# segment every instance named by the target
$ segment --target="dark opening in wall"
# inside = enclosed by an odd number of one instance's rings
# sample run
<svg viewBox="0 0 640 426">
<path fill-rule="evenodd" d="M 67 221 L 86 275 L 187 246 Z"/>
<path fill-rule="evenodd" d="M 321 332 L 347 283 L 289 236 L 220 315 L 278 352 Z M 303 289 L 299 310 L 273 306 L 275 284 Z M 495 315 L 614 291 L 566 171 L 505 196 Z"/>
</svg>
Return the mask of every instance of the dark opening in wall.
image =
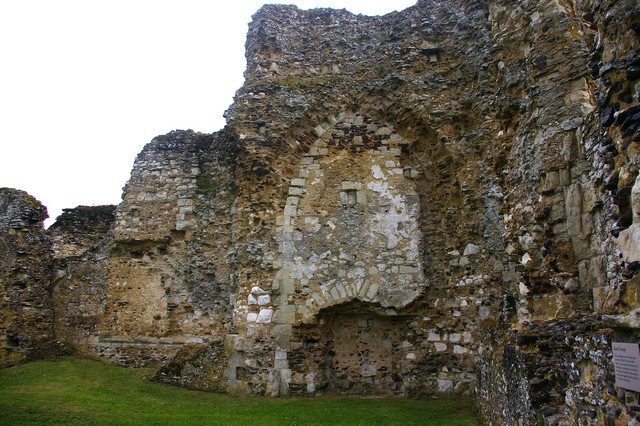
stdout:
<svg viewBox="0 0 640 426">
<path fill-rule="evenodd" d="M 428 57 L 429 62 L 433 63 L 438 62 L 440 61 L 441 57 L 441 48 L 437 46 L 430 46 L 426 47 L 422 47 L 421 50 L 424 55 Z"/>
<path fill-rule="evenodd" d="M 404 359 L 402 342 L 407 328 L 407 319 L 403 317 L 385 315 L 380 306 L 359 302 L 351 302 L 345 304 L 328 308 L 320 313 L 317 325 L 301 327 L 298 331 L 303 342 L 304 351 L 291 357 L 298 360 L 292 366 L 294 371 L 298 370 L 308 372 L 312 369 L 316 369 L 316 389 L 334 391 L 354 395 L 389 395 L 402 393 L 404 389 L 402 364 Z"/>
<path fill-rule="evenodd" d="M 14 335 L 7 335 L 6 338 L 7 345 L 10 347 L 12 347 L 16 348 L 20 346 L 20 341 L 18 337 Z"/>
</svg>

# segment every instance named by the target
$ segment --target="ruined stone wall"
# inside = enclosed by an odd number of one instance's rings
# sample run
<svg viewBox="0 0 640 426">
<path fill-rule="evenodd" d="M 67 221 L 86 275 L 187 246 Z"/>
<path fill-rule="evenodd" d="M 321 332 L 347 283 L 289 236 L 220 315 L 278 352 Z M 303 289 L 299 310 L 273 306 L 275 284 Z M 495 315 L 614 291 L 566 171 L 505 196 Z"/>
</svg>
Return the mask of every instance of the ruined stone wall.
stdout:
<svg viewBox="0 0 640 426">
<path fill-rule="evenodd" d="M 0 369 L 23 361 L 55 355 L 57 348 L 54 340 L 52 299 L 49 291 L 51 256 L 51 243 L 45 234 L 43 223 L 47 216 L 47 210 L 39 201 L 22 191 L 0 187 Z"/>
<path fill-rule="evenodd" d="M 634 90 L 639 75 L 633 73 L 638 61 L 638 5 L 634 2 L 559 2 L 493 2 L 489 8 L 493 39 L 504 47 L 498 51 L 496 75 L 502 83 L 499 100 L 501 134 L 511 141 L 511 151 L 505 163 L 505 243 L 516 278 L 502 306 L 503 316 L 508 319 L 492 333 L 478 360 L 478 380 L 476 391 L 483 416 L 496 422 L 513 423 L 525 417 L 525 423 L 566 424 L 615 424 L 635 419 L 637 394 L 615 386 L 611 350 L 611 341 L 638 342 L 637 324 L 630 322 L 638 305 L 635 266 L 625 252 L 638 243 L 629 243 L 633 213 L 632 188 L 638 172 L 638 158 L 633 138 L 637 138 L 638 123 L 632 117 L 639 99 Z"/>
<path fill-rule="evenodd" d="M 165 359 L 183 348 L 159 377 L 188 386 L 272 394 L 311 393 L 334 389 L 349 393 L 388 393 L 407 394 L 468 389 L 474 379 L 473 358 L 475 317 L 479 308 L 482 322 L 490 317 L 473 284 L 489 289 L 495 261 L 483 246 L 483 232 L 496 244 L 497 211 L 493 184 L 469 185 L 470 174 L 483 181 L 486 171 L 481 163 L 459 171 L 464 154 L 481 161 L 486 105 L 468 96 L 475 86 L 488 84 L 488 73 L 478 73 L 486 48 L 467 56 L 476 43 L 489 43 L 481 29 L 485 11 L 480 6 L 424 4 L 383 18 L 357 17 L 345 11 L 318 10 L 305 12 L 293 7 L 268 6 L 256 15 L 247 40 L 247 80 L 227 114 L 229 133 L 236 136 L 239 150 L 224 146 L 234 169 L 218 161 L 206 163 L 208 148 L 201 145 L 205 135 L 172 134 L 155 139 L 138 158 L 118 213 L 110 259 L 107 311 L 97 336 L 96 350 L 103 356 L 133 364 Z M 228 317 L 211 315 L 211 322 L 198 328 L 189 316 L 187 305 L 205 300 L 207 307 L 229 299 Z M 215 283 L 233 283 L 222 297 L 212 285 L 195 294 L 185 290 L 186 279 L 198 285 L 215 274 Z M 370 335 L 383 340 L 373 355 L 359 357 L 355 336 L 365 343 Z M 196 212 L 211 211 L 216 202 L 220 213 L 207 224 Z M 225 365 L 222 378 L 213 377 L 221 370 L 205 366 L 212 358 Z M 335 337 L 326 331 L 326 320 L 344 330 Z M 179 263 L 197 261 L 186 275 Z M 473 196 L 486 193 L 486 201 L 477 202 Z M 352 308 L 360 314 L 356 322 L 350 315 Z M 206 175 L 218 175 L 211 186 Z M 188 339 L 178 333 L 193 330 Z"/>
<path fill-rule="evenodd" d="M 562 322 L 601 313 L 624 313 L 636 307 L 632 248 L 620 247 L 629 259 L 621 263 L 618 234 L 629 240 L 630 193 L 637 170 L 632 140 L 635 134 L 635 5 L 601 2 L 596 4 L 546 1 L 473 3 L 423 1 L 405 11 L 379 18 L 357 17 L 343 11 L 319 10 L 304 12 L 292 7 L 266 6 L 254 18 L 248 36 L 246 82 L 227 114 L 230 129 L 240 138 L 238 209 L 236 331 L 226 341 L 229 389 L 271 394 L 320 392 L 324 390 L 411 394 L 469 389 L 479 371 L 478 393 L 486 417 L 498 422 L 513 420 L 519 406 L 529 413 L 522 421 L 571 422 L 578 418 L 604 420 L 606 405 L 620 417 L 626 402 L 610 397 L 611 374 L 590 374 L 610 370 L 605 349 L 612 339 L 634 337 L 607 327 L 571 327 Z M 560 334 L 582 333 L 580 338 L 542 343 L 551 329 Z M 589 394 L 602 396 L 591 407 L 575 402 Z M 364 356 L 361 343 L 373 336 L 376 341 Z M 586 341 L 597 343 L 601 355 L 586 351 Z M 613 28 L 611 16 L 619 16 L 626 29 Z M 526 342 L 518 340 L 520 333 L 537 336 Z M 602 97 L 602 84 L 610 94 Z"/>
<path fill-rule="evenodd" d="M 612 341 L 624 341 L 637 342 L 637 333 L 627 329 L 612 329 L 600 320 L 592 317 L 578 319 L 540 322 L 519 330 L 511 330 L 508 338 L 491 352 L 483 353 L 478 360 L 478 381 L 476 385 L 476 395 L 480 412 L 489 424 L 581 424 L 625 424 L 634 421 L 638 405 L 638 393 L 620 388 L 615 385 L 611 348 Z"/>
<path fill-rule="evenodd" d="M 123 201 L 116 211 L 107 268 L 105 311 L 90 344 L 98 356 L 113 359 L 121 363 L 138 365 L 169 360 L 184 343 L 201 343 L 222 338 L 228 325 L 233 294 L 232 252 L 234 201 L 234 138 L 226 133 L 207 135 L 186 131 L 177 131 L 156 138 L 141 152 L 134 165 L 131 178 L 124 190 Z"/>
<path fill-rule="evenodd" d="M 247 33 L 245 82 L 226 114 L 228 127 L 212 136 L 181 130 L 154 139 L 138 156 L 110 233 L 75 244 L 71 233 L 51 234 L 59 256 L 75 260 L 58 270 L 56 294 L 60 303 L 86 291 L 96 295 L 84 299 L 88 326 L 72 322 L 71 337 L 102 358 L 132 365 L 163 363 L 157 379 L 193 388 L 274 395 L 324 393 L 417 395 L 474 391 L 483 417 L 493 424 L 610 424 L 632 420 L 638 410 L 637 393 L 617 387 L 612 372 L 611 341 L 637 342 L 640 186 L 638 180 L 640 11 L 635 1 L 586 1 L 552 0 L 509 1 L 421 0 L 412 8 L 378 18 L 327 9 L 304 11 L 292 6 L 265 6 L 256 13 Z M 64 321 L 81 318 L 74 312 L 56 317 L 58 334 Z"/>
<path fill-rule="evenodd" d="M 86 355 L 90 355 L 89 342 L 95 334 L 97 325 L 105 313 L 106 285 L 108 272 L 109 242 L 109 233 L 114 222 L 116 205 L 106 206 L 80 206 L 73 209 L 65 209 L 52 226 L 47 229 L 47 234 L 52 242 L 53 257 L 51 286 L 54 318 L 54 331 L 57 341 L 66 352 Z"/>
<path fill-rule="evenodd" d="M 485 12 L 477 6 L 427 3 L 384 17 L 357 17 L 345 11 L 317 10 L 303 12 L 293 7 L 267 6 L 259 11 L 248 31 L 246 83 L 227 113 L 229 128 L 238 134 L 245 149 L 239 163 L 246 172 L 239 185 L 237 264 L 239 292 L 236 307 L 239 336 L 233 337 L 234 359 L 238 359 L 229 382 L 240 389 L 277 394 L 338 389 L 344 392 L 415 393 L 463 390 L 474 380 L 472 327 L 482 302 L 471 283 L 488 286 L 494 268 L 485 249 L 482 233 L 496 226 L 496 219 L 485 219 L 481 200 L 465 206 L 463 188 L 469 200 L 491 189 L 469 184 L 487 173 L 480 164 L 460 171 L 463 154 L 482 160 L 481 137 L 486 131 L 482 117 L 472 117 L 466 112 L 486 113 L 487 104 L 462 98 L 489 77 L 476 71 L 488 49 L 479 48 L 476 57 L 467 54 L 476 43 L 489 43 L 480 30 Z M 401 330 L 385 343 L 390 353 L 398 355 L 393 367 L 354 355 L 358 350 L 349 337 L 323 336 L 326 316 L 346 330 L 340 336 L 355 336 L 360 323 L 347 318 L 350 306 L 358 306 L 362 323 L 398 324 Z M 473 30 L 463 27 L 466 21 L 474 22 Z M 255 225 L 244 228 L 247 215 Z M 384 378 L 393 370 L 394 380 Z M 256 271 L 255 264 L 268 266 Z"/>
<path fill-rule="evenodd" d="M 558 398 L 544 401 L 532 397 L 529 387 L 505 399 L 508 389 L 483 396 L 485 406 L 503 412 L 501 403 L 530 407 L 531 419 L 544 410 L 547 416 L 570 415 L 546 409 L 563 398 L 567 382 L 536 368 L 528 369 L 516 336 L 531 323 L 557 321 L 603 311 L 612 289 L 624 285 L 625 266 L 618 261 L 611 219 L 624 201 L 601 189 L 617 166 L 611 163 L 613 149 L 602 141 L 594 61 L 608 39 L 620 36 L 597 18 L 609 13 L 609 6 L 550 2 L 420 2 L 415 7 L 383 17 L 365 17 L 324 9 L 302 11 L 294 7 L 266 6 L 255 15 L 248 34 L 246 81 L 227 113 L 228 130 L 238 137 L 233 255 L 236 289 L 231 330 L 223 342 L 187 351 L 162 376 L 167 380 L 200 388 L 206 357 L 227 363 L 219 389 L 272 394 L 323 392 L 416 394 L 470 390 L 479 367 L 486 380 L 523 379 L 541 383 Z M 564 358 L 574 346 L 569 345 L 555 354 Z M 628 42 L 618 41 L 621 50 L 629 49 Z M 486 418 L 501 418 L 489 410 Z M 634 164 L 632 155 L 622 162 Z"/>
</svg>

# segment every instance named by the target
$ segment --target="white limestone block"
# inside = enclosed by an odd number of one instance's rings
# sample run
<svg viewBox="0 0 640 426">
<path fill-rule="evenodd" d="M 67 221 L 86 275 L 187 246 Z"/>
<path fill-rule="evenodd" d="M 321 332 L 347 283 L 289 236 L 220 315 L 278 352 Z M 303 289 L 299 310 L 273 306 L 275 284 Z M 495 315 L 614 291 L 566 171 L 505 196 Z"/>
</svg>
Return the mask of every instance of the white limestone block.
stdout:
<svg viewBox="0 0 640 426">
<path fill-rule="evenodd" d="M 399 273 L 402 274 L 412 274 L 419 273 L 421 268 L 414 266 L 401 265 L 399 268 Z"/>
<path fill-rule="evenodd" d="M 436 351 L 439 352 L 441 352 L 446 351 L 447 347 L 447 344 L 443 343 L 434 343 Z"/>
<path fill-rule="evenodd" d="M 386 180 L 385 174 L 383 172 L 380 166 L 376 164 L 373 164 L 371 168 L 373 176 L 376 179 L 384 179 Z"/>
<path fill-rule="evenodd" d="M 284 214 L 285 216 L 294 217 L 297 215 L 297 207 L 292 205 L 286 205 L 284 210 Z"/>
<path fill-rule="evenodd" d="M 449 341 L 454 342 L 460 342 L 462 338 L 462 335 L 457 333 L 452 333 L 449 337 Z"/>
<path fill-rule="evenodd" d="M 313 299 L 319 306 L 323 306 L 325 304 L 325 300 L 321 297 L 319 293 L 315 292 L 311 294 Z"/>
<path fill-rule="evenodd" d="M 480 251 L 480 247 L 474 244 L 470 243 L 465 247 L 463 254 L 463 256 L 470 256 L 478 254 Z"/>
<path fill-rule="evenodd" d="M 360 371 L 362 377 L 371 377 L 375 376 L 377 372 L 377 368 L 374 364 L 366 363 L 361 366 Z"/>
<path fill-rule="evenodd" d="M 345 181 L 341 181 L 341 186 L 342 190 L 358 190 L 362 188 L 362 184 L 359 182 Z"/>
<path fill-rule="evenodd" d="M 288 360 L 284 359 L 286 360 L 275 359 L 274 362 L 274 367 L 277 369 L 288 369 L 289 365 Z"/>
<path fill-rule="evenodd" d="M 429 332 L 427 340 L 430 341 L 438 341 L 440 340 L 440 336 L 438 333 L 430 332 Z"/>
<path fill-rule="evenodd" d="M 633 224 L 640 224 L 640 173 L 635 181 L 634 186 L 633 184 L 631 195 L 631 203 L 633 214 Z"/>
<path fill-rule="evenodd" d="M 356 196 L 356 203 L 359 204 L 366 204 L 366 195 L 364 191 L 357 191 Z"/>
<path fill-rule="evenodd" d="M 468 352 L 468 349 L 462 346 L 458 345 L 454 345 L 454 346 L 453 350 L 454 354 L 463 354 Z"/>
<path fill-rule="evenodd" d="M 306 385 L 307 393 L 314 393 L 316 389 L 314 381 L 315 375 L 315 371 L 314 373 L 310 373 L 305 376 L 307 387 Z"/>
<path fill-rule="evenodd" d="M 367 292 L 366 297 L 367 300 L 370 300 L 374 298 L 378 292 L 379 287 L 377 283 L 372 283 Z"/>
<path fill-rule="evenodd" d="M 635 223 L 628 228 L 620 232 L 617 240 L 618 246 L 624 258 L 625 262 L 631 262 L 640 261 L 640 224 Z"/>
<path fill-rule="evenodd" d="M 438 390 L 441 392 L 450 392 L 454 390 L 453 382 L 452 380 L 444 379 L 438 379 Z"/>
<path fill-rule="evenodd" d="M 273 309 L 261 309 L 257 317 L 256 322 L 259 323 L 270 323 L 272 318 L 273 313 Z"/>
</svg>

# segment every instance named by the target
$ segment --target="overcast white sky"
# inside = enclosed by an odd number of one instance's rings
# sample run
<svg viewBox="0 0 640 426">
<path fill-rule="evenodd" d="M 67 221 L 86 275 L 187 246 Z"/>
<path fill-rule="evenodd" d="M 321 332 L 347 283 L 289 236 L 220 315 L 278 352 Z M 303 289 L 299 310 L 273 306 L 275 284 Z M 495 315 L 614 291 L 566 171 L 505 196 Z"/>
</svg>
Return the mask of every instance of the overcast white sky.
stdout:
<svg viewBox="0 0 640 426">
<path fill-rule="evenodd" d="M 245 35 L 251 16 L 266 1 L 258 0 L 215 1 L 211 0 L 0 0 L 0 187 L 11 187 L 27 191 L 49 208 L 50 222 L 65 208 L 81 205 L 118 204 L 136 155 L 155 136 L 176 129 L 190 129 L 209 133 L 224 127 L 223 111 L 231 104 L 234 93 L 243 83 Z M 301 0 L 284 2 L 305 9 L 320 7 L 346 8 L 355 13 L 379 15 L 412 6 L 416 0 Z"/>
</svg>

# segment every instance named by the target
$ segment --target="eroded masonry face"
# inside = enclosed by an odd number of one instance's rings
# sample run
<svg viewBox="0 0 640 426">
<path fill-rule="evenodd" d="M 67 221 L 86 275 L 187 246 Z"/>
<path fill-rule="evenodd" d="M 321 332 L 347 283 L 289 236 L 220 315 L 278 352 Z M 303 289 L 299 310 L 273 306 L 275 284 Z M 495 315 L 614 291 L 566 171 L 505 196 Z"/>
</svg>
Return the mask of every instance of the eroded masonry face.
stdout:
<svg viewBox="0 0 640 426">
<path fill-rule="evenodd" d="M 278 269 L 271 288 L 254 287 L 238 314 L 245 315 L 250 336 L 253 328 L 271 323 L 275 338 L 274 368 L 280 373 L 280 386 L 314 392 L 319 385 L 351 389 L 358 392 L 370 387 L 385 391 L 402 388 L 401 367 L 397 353 L 402 350 L 398 316 L 421 292 L 425 282 L 422 270 L 422 236 L 418 226 L 420 204 L 413 180 L 415 172 L 402 165 L 402 150 L 408 144 L 390 125 L 378 123 L 361 115 L 344 113 L 315 128 L 317 138 L 299 164 L 296 177 L 291 180 L 285 207 L 277 218 L 276 238 L 279 245 L 279 258 L 275 263 Z M 356 310 L 343 308 L 354 302 L 361 307 Z"/>
<path fill-rule="evenodd" d="M 43 233 L 39 226 L 5 226 L 10 254 L 2 271 L 5 321 L 0 320 L 0 360 L 55 341 L 121 364 L 163 366 L 157 379 L 202 390 L 274 395 L 322 393 L 424 395 L 453 392 L 474 393 L 487 424 L 625 424 L 639 421 L 637 393 L 616 384 L 611 342 L 639 342 L 640 278 L 640 16 L 637 0 L 585 2 L 529 0 L 516 1 L 419 0 L 414 7 L 384 16 L 367 17 L 326 9 L 303 11 L 293 6 L 265 6 L 255 15 L 248 31 L 246 80 L 226 114 L 227 128 L 212 135 L 180 130 L 155 138 L 138 156 L 122 202 L 102 231 L 92 226 L 94 238 L 76 238 L 85 228 L 74 225 Z M 17 324 L 36 324 L 29 302 L 46 306 L 47 274 L 55 273 L 52 315 L 37 324 L 56 324 L 49 336 L 36 345 L 40 333 L 19 335 Z M 44 238 L 41 251 L 32 255 L 22 247 L 27 238 Z M 43 285 L 29 286 L 21 266 L 33 266 L 31 279 Z M 49 259 L 48 235 L 52 236 L 55 259 Z M 12 225 L 15 209 L 4 212 Z"/>
<path fill-rule="evenodd" d="M 299 379 L 304 375 L 304 382 L 298 380 L 291 384 L 291 393 L 311 393 L 321 389 L 333 390 L 355 394 L 383 394 L 400 393 L 404 391 L 403 373 L 407 367 L 403 361 L 409 352 L 402 344 L 407 324 L 406 318 L 391 316 L 373 310 L 370 305 L 354 302 L 325 309 L 318 316 L 317 324 L 301 326 L 294 331 L 301 340 L 303 349 L 292 353 L 289 361 L 295 378 Z"/>
</svg>

